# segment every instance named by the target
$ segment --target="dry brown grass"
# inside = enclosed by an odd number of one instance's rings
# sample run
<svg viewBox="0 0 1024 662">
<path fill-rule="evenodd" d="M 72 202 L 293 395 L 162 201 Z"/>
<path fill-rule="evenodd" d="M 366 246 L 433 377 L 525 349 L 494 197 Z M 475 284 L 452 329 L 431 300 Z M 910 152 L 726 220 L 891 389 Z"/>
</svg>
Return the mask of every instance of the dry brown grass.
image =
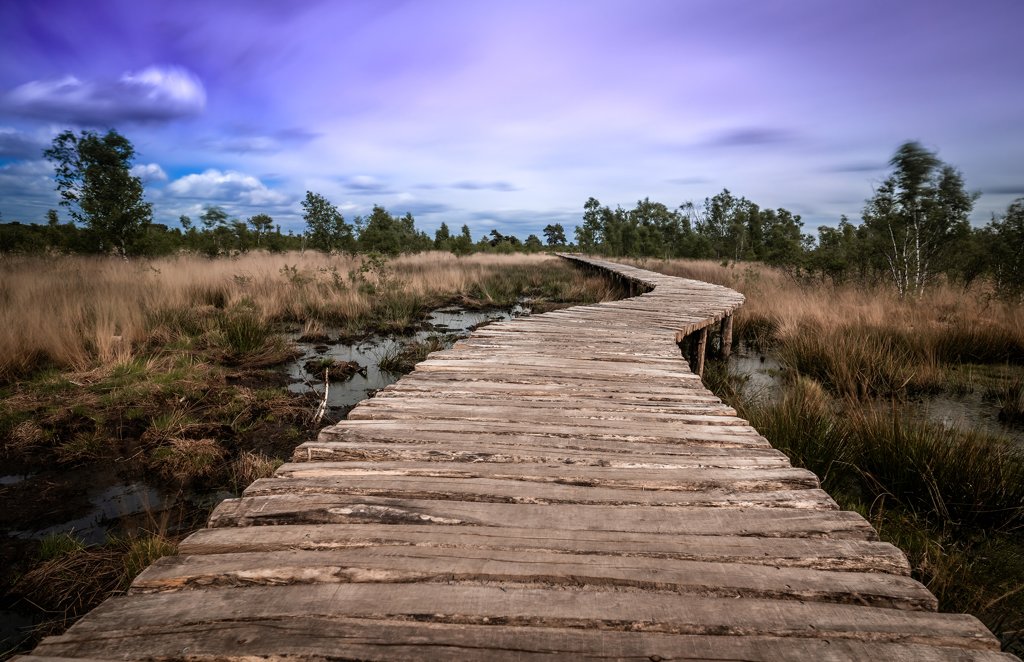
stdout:
<svg viewBox="0 0 1024 662">
<path fill-rule="evenodd" d="M 307 252 L 283 254 L 250 253 L 235 259 L 211 259 L 189 256 L 134 261 L 82 256 L 46 257 L 3 256 L 0 260 L 0 381 L 50 364 L 63 369 L 88 370 L 99 364 L 122 364 L 133 359 L 147 342 L 159 346 L 179 340 L 181 328 L 213 338 L 230 334 L 241 311 L 261 322 L 296 321 L 314 329 L 325 323 L 353 326 L 380 311 L 396 319 L 394 327 L 406 326 L 422 308 L 437 299 L 470 292 L 506 269 L 531 270 L 558 262 L 557 258 L 541 255 L 474 255 L 462 257 L 436 252 L 396 258 L 382 268 L 364 268 L 364 258 Z"/>
<path fill-rule="evenodd" d="M 158 559 L 176 553 L 176 542 L 159 534 L 148 534 L 133 538 L 118 538 L 103 546 L 84 546 L 68 534 L 61 534 L 52 541 L 44 541 L 43 550 L 45 554 L 38 564 L 19 578 L 13 589 L 13 593 L 21 596 L 50 614 L 52 618 L 41 626 L 40 635 L 58 633 L 112 594 L 127 590 L 135 576 Z"/>
<path fill-rule="evenodd" d="M 920 299 L 900 299 L 890 287 L 853 284 L 838 286 L 827 283 L 798 281 L 779 270 L 757 264 L 721 264 L 711 261 L 672 260 L 637 263 L 655 271 L 722 284 L 744 293 L 748 299 L 736 316 L 736 337 L 751 343 L 773 343 L 782 361 L 798 372 L 814 377 L 834 392 L 848 396 L 894 395 L 906 391 L 940 391 L 946 378 L 943 366 L 965 363 L 1024 363 L 1024 307 L 995 300 L 983 289 L 965 290 L 944 284 L 933 287 Z"/>
</svg>

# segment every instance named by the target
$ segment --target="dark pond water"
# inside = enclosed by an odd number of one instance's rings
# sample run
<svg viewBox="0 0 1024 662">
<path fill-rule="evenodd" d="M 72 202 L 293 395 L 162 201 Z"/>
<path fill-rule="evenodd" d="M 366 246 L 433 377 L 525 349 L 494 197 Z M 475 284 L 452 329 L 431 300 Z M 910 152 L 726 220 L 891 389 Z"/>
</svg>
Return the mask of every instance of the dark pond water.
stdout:
<svg viewBox="0 0 1024 662">
<path fill-rule="evenodd" d="M 321 397 L 324 391 L 323 376 L 317 371 L 312 373 L 306 367 L 312 359 L 332 359 L 336 362 L 356 361 L 363 370 L 345 381 L 329 383 L 327 404 L 330 417 L 336 420 L 342 418 L 349 409 L 378 390 L 398 380 L 402 375 L 379 368 L 379 363 L 382 358 L 414 342 L 422 342 L 434 338 L 448 347 L 457 340 L 468 336 L 476 328 L 497 321 L 507 320 L 530 314 L 530 308 L 518 304 L 509 309 L 467 310 L 456 307 L 448 307 L 432 311 L 423 330 L 407 337 L 372 336 L 353 343 L 302 342 L 297 334 L 292 334 L 291 339 L 301 351 L 301 355 L 286 368 L 290 379 L 289 390 L 296 393 L 312 392 Z M 338 337 L 338 329 L 327 329 L 328 338 Z"/>
</svg>

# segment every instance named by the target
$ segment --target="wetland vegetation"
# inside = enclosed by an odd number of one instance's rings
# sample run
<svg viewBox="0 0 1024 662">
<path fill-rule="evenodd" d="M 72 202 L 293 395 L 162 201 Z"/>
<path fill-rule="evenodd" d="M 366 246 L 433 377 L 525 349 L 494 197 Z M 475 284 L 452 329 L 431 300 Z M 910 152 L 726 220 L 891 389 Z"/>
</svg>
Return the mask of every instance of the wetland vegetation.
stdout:
<svg viewBox="0 0 1024 662">
<path fill-rule="evenodd" d="M 741 352 L 727 362 L 709 362 L 704 382 L 798 465 L 814 471 L 841 507 L 861 512 L 886 540 L 906 551 L 915 575 L 939 598 L 941 610 L 975 614 L 1002 639 L 1005 648 L 1019 654 L 1024 648 L 1024 433 L 1020 424 L 1021 386 L 1024 382 L 1024 312 L 1018 303 L 999 298 L 988 282 L 967 287 L 938 282 L 920 297 L 902 297 L 889 286 L 801 279 L 781 269 L 748 263 L 640 260 L 633 262 L 654 271 L 726 285 L 746 294 L 747 300 L 734 316 L 734 341 Z"/>
<path fill-rule="evenodd" d="M 305 233 L 284 233 L 267 213 L 236 220 L 218 206 L 206 206 L 197 224 L 183 215 L 177 229 L 153 222 L 140 179 L 130 174 L 135 149 L 113 129 L 106 134 L 62 132 L 45 155 L 57 165 L 57 188 L 74 222 L 63 223 L 51 209 L 44 224 L 0 223 L 0 441 L 4 587 L 4 641 L 59 631 L 159 556 L 173 552 L 176 539 L 203 523 L 214 504 L 271 472 L 322 425 L 472 327 L 489 319 L 624 296 L 615 284 L 544 255 L 536 234 L 524 240 L 494 230 L 474 242 L 466 225 L 456 234 L 442 223 L 431 240 L 409 214 L 396 218 L 381 206 L 349 223 L 323 195 L 308 191 L 302 204 Z M 708 366 L 705 382 L 799 465 L 814 470 L 841 506 L 859 511 L 909 556 L 916 575 L 939 597 L 943 610 L 974 612 L 1018 654 L 1024 639 L 1024 466 L 1021 422 L 1024 415 L 1024 198 L 982 228 L 967 222 L 976 196 L 966 190 L 959 172 L 916 143 L 904 143 L 889 162 L 893 170 L 866 202 L 860 226 L 843 217 L 813 237 L 802 233 L 802 219 L 786 209 L 767 209 L 728 191 L 674 208 L 644 198 L 629 210 L 588 199 L 570 244 L 560 223 L 543 228 L 547 248 L 576 249 L 634 261 L 645 268 L 726 285 L 748 295 L 736 317 L 734 340 L 751 355 Z"/>
<path fill-rule="evenodd" d="M 114 590 L 123 590 L 141 568 L 174 549 L 174 542 L 204 522 L 211 508 L 222 498 L 237 494 L 255 479 L 266 476 L 290 456 L 292 449 L 357 402 L 412 368 L 427 352 L 442 348 L 481 323 L 518 314 L 622 296 L 615 284 L 545 255 L 476 255 L 462 257 L 436 252 L 398 258 L 307 253 L 251 253 L 233 260 L 188 256 L 143 260 L 77 256 L 10 256 L 1 260 L 0 431 L 5 476 L 0 491 L 3 500 L 5 619 L 21 629 L 35 623 L 38 635 L 59 631 Z M 317 420 L 324 370 L 336 372 L 326 416 Z M 342 375 L 341 365 L 354 357 L 359 368 Z"/>
</svg>

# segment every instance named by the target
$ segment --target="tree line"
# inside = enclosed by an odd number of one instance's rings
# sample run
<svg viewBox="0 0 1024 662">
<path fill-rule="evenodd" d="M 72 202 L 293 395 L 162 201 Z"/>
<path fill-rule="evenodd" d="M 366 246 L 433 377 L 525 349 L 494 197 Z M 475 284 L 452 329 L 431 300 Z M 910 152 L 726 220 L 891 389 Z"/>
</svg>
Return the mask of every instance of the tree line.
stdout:
<svg viewBox="0 0 1024 662">
<path fill-rule="evenodd" d="M 50 251 L 134 255 L 163 255 L 185 250 L 214 256 L 235 254 L 256 249 L 272 251 L 306 250 L 395 254 L 435 249 L 461 254 L 480 251 L 504 253 L 562 249 L 612 256 L 715 259 L 725 261 L 754 260 L 781 267 L 798 276 L 839 282 L 888 282 L 903 296 L 919 296 L 929 284 L 941 277 L 967 286 L 981 278 L 989 279 L 999 294 L 1019 299 L 1024 293 L 1024 197 L 1017 200 L 983 227 L 972 227 L 968 219 L 979 194 L 967 192 L 960 172 L 914 141 L 901 145 L 890 160 L 890 171 L 865 204 L 860 225 L 842 216 L 836 227 L 819 226 L 816 236 L 803 232 L 802 217 L 783 208 L 767 209 L 726 189 L 700 203 L 686 202 L 673 208 L 645 197 L 631 209 L 605 207 L 593 196 L 586 201 L 571 244 L 561 224 L 549 224 L 543 229 L 544 241 L 532 233 L 525 240 L 493 230 L 474 241 L 466 224 L 455 234 L 443 222 L 432 238 L 416 227 L 412 213 L 397 218 L 381 205 L 374 206 L 370 214 L 347 221 L 338 208 L 321 194 L 309 190 L 301 203 L 306 229 L 303 233 L 284 232 L 271 216 L 261 213 L 245 219 L 232 218 L 221 206 L 207 206 L 196 220 L 181 215 L 178 229 L 152 222 L 152 205 L 144 200 L 142 180 L 130 173 L 135 151 L 130 141 L 113 129 L 104 134 L 64 131 L 43 154 L 54 163 L 56 188 L 72 222 L 60 223 L 56 210 L 49 210 L 46 224 L 0 223 L 0 248 L 13 253 Z"/>
<path fill-rule="evenodd" d="M 961 173 L 916 142 L 901 144 L 889 162 L 890 171 L 865 204 L 860 225 L 842 215 L 837 227 L 819 226 L 816 236 L 804 232 L 801 217 L 783 208 L 767 209 L 725 190 L 699 204 L 688 202 L 674 208 L 644 198 L 631 209 L 611 209 L 592 197 L 585 203 L 582 224 L 576 227 L 575 236 L 579 250 L 613 256 L 714 259 L 725 261 L 755 260 L 784 268 L 795 276 L 841 282 L 890 283 L 901 296 L 919 296 L 939 277 L 967 286 L 983 278 L 989 279 L 998 294 L 1018 301 L 1024 294 L 1024 197 L 1013 201 L 1004 213 L 993 217 L 985 227 L 972 227 L 968 219 L 979 194 L 966 191 Z"/>
<path fill-rule="evenodd" d="M 48 210 L 46 224 L 0 223 L 0 250 L 19 253 L 60 252 L 114 254 L 122 256 L 165 255 L 184 250 L 215 256 L 236 254 L 260 248 L 272 252 L 309 249 L 330 252 L 373 252 L 391 255 L 437 249 L 463 254 L 481 251 L 506 252 L 541 250 L 546 246 L 532 233 L 525 241 L 494 231 L 474 241 L 466 224 L 454 235 L 443 222 L 433 238 L 416 228 L 412 213 L 397 218 L 380 205 L 375 205 L 369 215 L 346 220 L 340 210 L 323 195 L 309 190 L 301 203 L 306 229 L 303 233 L 284 232 L 269 214 L 260 213 L 243 220 L 231 217 L 221 206 L 207 205 L 196 220 L 184 214 L 178 218 L 180 228 L 152 222 L 152 205 L 144 200 L 144 188 L 140 178 L 131 174 L 135 151 L 130 141 L 113 129 L 103 135 L 90 131 L 60 133 L 43 155 L 54 164 L 56 188 L 72 220 L 61 224 L 57 210 Z M 566 244 L 564 228 L 557 223 L 544 228 L 548 248 Z"/>
</svg>

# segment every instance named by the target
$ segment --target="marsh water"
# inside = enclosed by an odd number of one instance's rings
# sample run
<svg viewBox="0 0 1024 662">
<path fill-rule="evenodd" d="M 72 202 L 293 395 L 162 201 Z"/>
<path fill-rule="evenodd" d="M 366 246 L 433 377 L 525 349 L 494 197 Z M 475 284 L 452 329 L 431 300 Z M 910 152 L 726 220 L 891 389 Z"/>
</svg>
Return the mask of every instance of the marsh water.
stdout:
<svg viewBox="0 0 1024 662">
<path fill-rule="evenodd" d="M 951 393 L 945 392 L 912 398 L 900 404 L 901 410 L 913 417 L 946 428 L 972 429 L 992 435 L 1008 437 L 1024 448 L 1024 430 L 1021 426 L 1004 423 L 999 417 L 1000 408 L 996 402 L 984 395 L 983 389 L 976 388 L 963 393 Z M 756 403 L 771 404 L 784 389 L 785 367 L 769 353 L 742 347 L 728 358 L 729 374 L 740 377 L 739 389 L 744 398 Z M 891 407 L 891 403 L 882 400 L 877 406 Z"/>
<path fill-rule="evenodd" d="M 432 311 L 424 324 L 424 328 L 413 335 L 401 337 L 376 335 L 351 343 L 323 341 L 304 342 L 296 332 L 290 338 L 302 352 L 297 359 L 288 365 L 289 390 L 295 393 L 312 393 L 321 398 L 325 389 L 323 375 L 305 368 L 311 360 L 328 359 L 337 363 L 356 362 L 361 370 L 342 382 L 330 382 L 327 392 L 328 418 L 338 420 L 357 403 L 398 380 L 402 374 L 383 369 L 379 366 L 381 359 L 413 343 L 420 343 L 432 340 L 446 347 L 480 327 L 493 322 L 507 320 L 530 314 L 531 309 L 521 302 L 508 309 L 469 310 L 452 306 Z M 338 330 L 327 329 L 327 338 L 338 337 Z"/>
<path fill-rule="evenodd" d="M 8 474 L 0 476 L 0 485 L 14 491 L 11 502 L 25 504 L 30 511 L 33 503 L 56 502 L 59 506 L 49 506 L 20 520 L 37 522 L 35 526 L 14 525 L 8 528 L 8 537 L 16 539 L 41 539 L 51 534 L 69 532 L 86 544 L 101 544 L 112 534 L 132 532 L 139 529 L 153 530 L 167 525 L 167 520 L 180 521 L 187 527 L 191 518 L 176 510 L 203 511 L 232 494 L 225 491 L 200 494 L 171 492 L 133 479 L 116 464 L 112 466 L 62 467 L 56 474 Z M 336 361 L 356 361 L 365 372 L 354 374 L 349 380 L 330 383 L 327 420 L 342 418 L 352 406 L 400 378 L 400 374 L 381 369 L 378 365 L 380 358 L 411 343 L 433 338 L 446 347 L 485 324 L 530 314 L 530 308 L 518 304 L 508 309 L 473 310 L 448 306 L 431 312 L 421 331 L 402 337 L 374 335 L 352 343 L 334 342 L 303 342 L 293 333 L 291 338 L 300 353 L 298 358 L 283 367 L 289 381 L 288 388 L 293 393 L 315 392 L 318 397 L 324 392 L 322 377 L 308 373 L 303 366 L 312 358 L 330 358 Z M 43 492 L 58 498 L 41 499 Z"/>
</svg>

